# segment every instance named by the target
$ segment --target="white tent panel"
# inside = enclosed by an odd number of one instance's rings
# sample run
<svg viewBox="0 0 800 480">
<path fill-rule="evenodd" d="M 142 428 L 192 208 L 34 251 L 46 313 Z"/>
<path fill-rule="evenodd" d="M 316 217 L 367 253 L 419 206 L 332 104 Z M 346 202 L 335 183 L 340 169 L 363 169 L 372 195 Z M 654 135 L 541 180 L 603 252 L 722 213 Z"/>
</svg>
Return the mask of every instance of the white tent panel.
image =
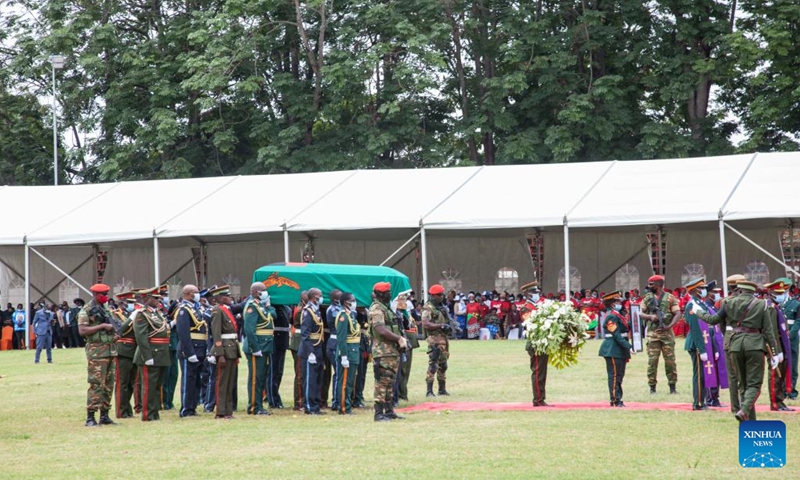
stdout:
<svg viewBox="0 0 800 480">
<path fill-rule="evenodd" d="M 198 202 L 189 209 L 163 225 L 158 232 L 159 237 L 231 235 L 261 232 L 274 232 L 283 230 L 282 225 L 292 216 L 315 204 L 329 192 L 336 189 L 355 173 L 351 171 L 292 174 L 249 176 L 238 177 L 213 195 Z"/>
<path fill-rule="evenodd" d="M 613 162 L 594 162 L 593 163 L 495 166 L 483 168 L 470 182 L 452 196 L 442 205 L 425 218 L 423 222 L 428 229 L 474 229 L 538 227 L 562 225 L 564 216 L 606 171 Z"/>
<path fill-rule="evenodd" d="M 393 170 L 362 170 L 324 198 L 317 207 L 304 211 L 293 218 L 288 225 L 289 230 L 298 231 L 378 229 L 383 228 L 418 228 L 422 217 L 435 208 L 479 171 L 480 167 Z"/>
<path fill-rule="evenodd" d="M 569 216 L 569 227 L 587 227 L 661 224 L 712 221 L 717 221 L 720 209 L 753 156 L 749 155 L 626 162 L 618 162 L 598 185 L 580 203 Z"/>
<path fill-rule="evenodd" d="M 782 152 L 776 153 L 758 154 L 755 160 L 724 210 L 725 221 L 763 218 L 798 218 L 800 211 L 800 189 L 798 182 L 800 171 L 800 152 Z"/>
<path fill-rule="evenodd" d="M 118 241 L 153 237 L 153 230 L 159 225 L 171 220 L 222 186 L 233 181 L 236 177 L 213 177 L 209 178 L 126 182 L 114 184 L 113 188 L 64 216 L 42 226 L 29 234 L 28 239 L 30 245 L 59 245 Z"/>
</svg>

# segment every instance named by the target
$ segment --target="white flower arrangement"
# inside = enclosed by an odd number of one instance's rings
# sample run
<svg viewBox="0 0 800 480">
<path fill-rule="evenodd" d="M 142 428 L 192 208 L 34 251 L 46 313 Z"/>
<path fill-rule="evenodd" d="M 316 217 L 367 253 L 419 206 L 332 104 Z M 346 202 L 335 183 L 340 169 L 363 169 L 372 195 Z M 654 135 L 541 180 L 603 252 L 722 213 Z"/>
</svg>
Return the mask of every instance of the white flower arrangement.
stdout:
<svg viewBox="0 0 800 480">
<path fill-rule="evenodd" d="M 546 300 L 542 303 L 538 303 L 536 308 L 523 322 L 527 338 L 534 352 L 540 355 L 545 354 L 549 356 L 548 363 L 558 369 L 576 364 L 580 352 L 589 336 L 586 332 L 586 323 L 579 312 L 572 308 L 570 303 Z"/>
</svg>

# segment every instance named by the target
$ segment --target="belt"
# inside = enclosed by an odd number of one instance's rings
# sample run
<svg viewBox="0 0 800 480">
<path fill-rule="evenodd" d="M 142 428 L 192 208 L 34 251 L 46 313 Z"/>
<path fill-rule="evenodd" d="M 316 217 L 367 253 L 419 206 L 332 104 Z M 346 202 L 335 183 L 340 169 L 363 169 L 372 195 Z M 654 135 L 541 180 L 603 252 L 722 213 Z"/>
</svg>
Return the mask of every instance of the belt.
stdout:
<svg viewBox="0 0 800 480">
<path fill-rule="evenodd" d="M 165 338 L 150 338 L 149 341 L 150 344 L 169 344 L 169 340 L 171 340 L 167 337 L 163 337 Z"/>
<path fill-rule="evenodd" d="M 330 330 L 326 328 L 327 329 L 322 330 L 325 331 L 323 332 L 327 334 L 330 333 Z"/>
<path fill-rule="evenodd" d="M 731 326 L 726 326 L 726 331 L 732 331 L 733 329 L 733 327 Z"/>
<path fill-rule="evenodd" d="M 752 328 L 746 327 L 734 327 L 733 330 L 734 333 L 761 333 L 761 329 Z"/>
<path fill-rule="evenodd" d="M 255 332 L 256 335 L 260 335 L 264 336 L 264 335 L 268 336 L 272 336 L 274 333 L 273 329 L 257 329 Z"/>
<path fill-rule="evenodd" d="M 121 343 L 135 345 L 136 343 L 135 339 L 122 337 L 117 340 L 118 343 Z"/>
<path fill-rule="evenodd" d="M 204 341 L 208 339 L 208 334 L 206 333 L 190 333 L 190 338 L 193 340 L 200 340 Z"/>
<path fill-rule="evenodd" d="M 795 324 L 795 320 L 793 319 L 789 319 L 791 320 L 787 320 L 787 324 L 790 325 L 791 325 Z"/>
<path fill-rule="evenodd" d="M 237 334 L 233 333 L 229 333 L 225 334 L 221 334 L 221 339 L 237 339 Z"/>
<path fill-rule="evenodd" d="M 333 334 L 328 337 L 331 339 L 337 340 L 335 339 L 337 339 L 337 335 Z"/>
<path fill-rule="evenodd" d="M 613 334 L 604 334 L 604 338 L 613 338 Z"/>
<path fill-rule="evenodd" d="M 347 344 L 359 344 L 360 342 L 360 338 L 358 337 L 350 338 L 349 336 L 346 341 Z"/>
<path fill-rule="evenodd" d="M 310 335 L 309 333 L 309 338 L 312 339 L 316 340 L 320 339 L 320 333 L 311 333 Z"/>
<path fill-rule="evenodd" d="M 290 332 L 290 327 L 275 327 L 274 330 L 276 332 Z"/>
</svg>

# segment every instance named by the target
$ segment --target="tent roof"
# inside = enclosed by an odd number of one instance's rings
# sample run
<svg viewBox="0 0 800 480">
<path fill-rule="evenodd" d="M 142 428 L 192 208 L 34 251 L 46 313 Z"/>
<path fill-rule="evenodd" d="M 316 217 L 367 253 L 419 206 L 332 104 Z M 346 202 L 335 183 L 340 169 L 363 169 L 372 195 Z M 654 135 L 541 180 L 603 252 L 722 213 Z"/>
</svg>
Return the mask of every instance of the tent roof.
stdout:
<svg viewBox="0 0 800 480">
<path fill-rule="evenodd" d="M 570 227 L 607 227 L 718 221 L 720 209 L 725 220 L 800 219 L 800 191 L 793 183 L 800 175 L 800 151 L 683 159 L 396 170 L 373 170 L 125 182 L 106 184 L 50 186 L 7 186 L 0 189 L 0 201 L 6 207 L 0 245 L 22 245 L 27 237 L 29 245 L 61 245 L 127 241 L 151 238 L 219 237 L 228 239 L 286 230 L 295 232 L 404 229 L 417 229 L 421 224 L 432 230 L 501 229 L 560 226 L 566 216 Z"/>
</svg>

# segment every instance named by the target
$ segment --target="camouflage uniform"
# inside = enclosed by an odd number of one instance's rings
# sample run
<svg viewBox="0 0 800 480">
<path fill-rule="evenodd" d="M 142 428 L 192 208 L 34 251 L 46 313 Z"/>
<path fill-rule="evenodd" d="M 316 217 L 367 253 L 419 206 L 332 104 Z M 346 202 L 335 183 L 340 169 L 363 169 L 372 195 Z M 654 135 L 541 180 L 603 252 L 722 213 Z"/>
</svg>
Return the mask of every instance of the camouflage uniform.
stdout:
<svg viewBox="0 0 800 480">
<path fill-rule="evenodd" d="M 429 365 L 426 374 L 426 382 L 431 385 L 435 376 L 439 383 L 439 393 L 445 392 L 446 372 L 448 367 L 449 351 L 449 342 L 446 333 L 438 329 L 428 332 L 427 340 L 428 346 Z M 449 324 L 449 318 L 431 302 L 427 302 L 423 307 L 421 314 L 422 322 L 427 322 L 437 324 Z"/>
<path fill-rule="evenodd" d="M 666 373 L 671 393 L 675 391 L 677 380 L 677 372 L 674 348 L 675 344 L 674 331 L 670 328 L 665 327 L 671 323 L 675 313 L 679 312 L 679 307 L 677 299 L 671 293 L 663 292 L 660 299 L 649 291 L 644 297 L 641 305 L 645 314 L 655 314 L 660 309 L 663 313 L 663 328 L 659 328 L 658 320 L 647 321 L 647 340 L 648 362 L 647 376 L 651 392 L 655 392 L 659 359 L 660 355 L 664 356 Z"/>
<path fill-rule="evenodd" d="M 400 352 L 397 342 L 384 339 L 375 329 L 378 325 L 383 325 L 397 335 L 401 335 L 399 327 L 392 312 L 383 304 L 377 301 L 371 305 L 369 312 L 369 318 L 370 332 L 373 339 L 372 352 L 375 382 L 374 391 L 374 401 L 378 404 L 383 404 L 385 408 L 391 408 L 393 401 L 393 388 L 399 365 Z"/>
<path fill-rule="evenodd" d="M 84 337 L 88 369 L 88 380 L 89 386 L 87 396 L 87 411 L 93 413 L 99 410 L 103 413 L 107 413 L 109 409 L 115 381 L 115 357 L 117 357 L 117 347 L 114 341 L 114 333 L 103 330 Z M 78 325 L 93 326 L 107 323 L 112 315 L 105 305 L 97 304 L 93 299 L 81 309 L 77 319 Z"/>
</svg>

